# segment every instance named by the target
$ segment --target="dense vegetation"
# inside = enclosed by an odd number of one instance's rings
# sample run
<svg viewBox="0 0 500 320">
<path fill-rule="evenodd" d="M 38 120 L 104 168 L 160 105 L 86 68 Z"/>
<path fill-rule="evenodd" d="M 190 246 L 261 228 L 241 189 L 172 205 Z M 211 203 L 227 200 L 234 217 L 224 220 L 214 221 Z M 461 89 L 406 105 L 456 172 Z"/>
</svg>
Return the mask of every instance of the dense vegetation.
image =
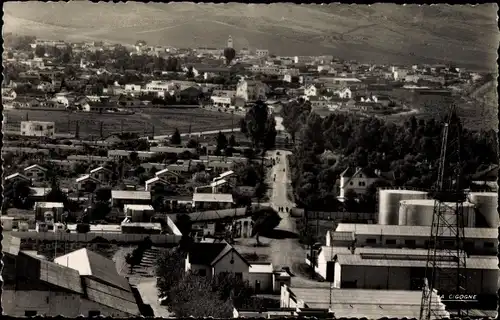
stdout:
<svg viewBox="0 0 500 320">
<path fill-rule="evenodd" d="M 233 274 L 227 273 L 220 273 L 211 279 L 199 276 L 193 273 L 184 271 L 184 264 L 186 252 L 180 249 L 173 249 L 175 250 L 163 252 L 158 258 L 156 265 L 157 286 L 160 296 L 165 298 L 171 312 L 175 313 L 176 317 L 204 317 L 211 316 L 217 318 L 230 318 L 232 315 L 233 307 L 240 308 L 260 308 L 264 306 L 263 301 L 252 297 L 253 291 L 246 282 L 237 278 Z"/>
<path fill-rule="evenodd" d="M 440 154 L 443 123 L 443 119 L 418 120 L 413 116 L 400 126 L 371 117 L 363 118 L 347 114 L 335 113 L 323 118 L 312 112 L 307 104 L 302 101 L 293 103 L 283 108 L 283 122 L 293 139 L 297 136 L 294 152 L 290 160 L 292 168 L 292 180 L 298 204 L 314 210 L 334 211 L 340 206 L 334 197 L 338 195 L 337 182 L 340 173 L 350 166 L 393 173 L 394 178 L 390 183 L 396 186 L 404 186 L 427 189 L 431 188 L 437 177 L 438 161 Z M 472 131 L 462 128 L 460 135 L 450 132 L 450 140 L 460 137 L 462 174 L 464 178 L 491 164 L 498 163 L 496 135 L 493 130 Z M 374 209 L 375 185 L 370 192 L 359 200 L 370 203 L 369 208 Z M 457 127 L 461 127 L 460 119 L 452 115 Z M 367 206 L 360 206 L 358 210 L 367 210 Z"/>
</svg>

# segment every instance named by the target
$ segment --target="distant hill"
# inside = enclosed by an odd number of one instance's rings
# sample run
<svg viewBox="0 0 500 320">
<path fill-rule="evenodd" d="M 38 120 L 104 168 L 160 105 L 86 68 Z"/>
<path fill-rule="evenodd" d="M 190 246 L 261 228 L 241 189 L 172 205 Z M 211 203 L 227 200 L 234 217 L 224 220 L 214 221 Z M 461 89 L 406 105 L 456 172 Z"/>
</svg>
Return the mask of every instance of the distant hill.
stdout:
<svg viewBox="0 0 500 320">
<path fill-rule="evenodd" d="M 201 46 L 224 47 L 230 34 L 233 38 L 236 49 L 244 47 L 255 48 L 265 48 L 278 55 L 307 55 L 330 54 L 346 59 L 353 59 L 365 62 L 388 63 L 442 63 L 453 61 L 461 66 L 480 70 L 495 69 L 499 34 L 496 20 L 497 6 L 492 4 L 474 6 L 442 5 L 425 6 L 380 4 L 369 6 L 326 5 L 322 6 L 221 4 L 217 5 L 198 5 L 190 3 L 158 4 L 129 3 L 111 4 L 72 1 L 68 3 L 20 2 L 8 2 L 4 4 L 4 32 L 36 36 L 42 38 L 68 40 L 101 40 L 133 45 L 137 40 L 144 40 L 153 45 L 170 45 L 178 47 L 196 47 Z"/>
</svg>

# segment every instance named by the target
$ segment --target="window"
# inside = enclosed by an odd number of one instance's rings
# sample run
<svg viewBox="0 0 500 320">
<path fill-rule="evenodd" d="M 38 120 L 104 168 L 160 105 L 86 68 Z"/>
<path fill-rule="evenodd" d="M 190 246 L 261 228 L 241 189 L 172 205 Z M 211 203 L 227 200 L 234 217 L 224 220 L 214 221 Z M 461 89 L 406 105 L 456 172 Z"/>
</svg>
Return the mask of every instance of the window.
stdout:
<svg viewBox="0 0 500 320">
<path fill-rule="evenodd" d="M 206 271 L 205 269 L 202 269 L 198 270 L 198 275 L 201 276 L 205 277 L 206 275 Z"/>
<path fill-rule="evenodd" d="M 350 185 L 353 185 L 353 182 L 351 180 Z"/>
<path fill-rule="evenodd" d="M 387 245 L 394 245 L 396 244 L 396 240 L 394 239 L 387 239 L 386 242 Z"/>
<path fill-rule="evenodd" d="M 492 242 L 484 242 L 484 248 L 492 248 L 494 247 L 494 243 Z"/>
<path fill-rule="evenodd" d="M 30 172 L 29 171 L 26 175 L 27 177 L 31 177 L 33 174 Z"/>
<path fill-rule="evenodd" d="M 90 318 L 91 317 L 95 317 L 100 316 L 100 311 L 92 310 L 91 309 L 88 313 L 88 317 Z"/>
<path fill-rule="evenodd" d="M 443 240 L 443 245 L 446 247 L 450 247 L 454 246 L 455 242 L 452 240 L 445 240 L 444 242 Z"/>
<path fill-rule="evenodd" d="M 37 311 L 30 310 L 26 310 L 25 313 L 25 317 L 33 317 L 37 315 Z"/>
<path fill-rule="evenodd" d="M 236 272 L 235 275 L 236 278 L 242 280 L 242 273 L 240 272 Z"/>
<path fill-rule="evenodd" d="M 405 245 L 409 247 L 415 247 L 416 245 L 416 240 L 405 240 Z"/>
<path fill-rule="evenodd" d="M 370 239 L 366 239 L 366 243 L 369 244 L 375 244 L 377 242 L 376 239 L 372 238 L 368 238 Z"/>
</svg>

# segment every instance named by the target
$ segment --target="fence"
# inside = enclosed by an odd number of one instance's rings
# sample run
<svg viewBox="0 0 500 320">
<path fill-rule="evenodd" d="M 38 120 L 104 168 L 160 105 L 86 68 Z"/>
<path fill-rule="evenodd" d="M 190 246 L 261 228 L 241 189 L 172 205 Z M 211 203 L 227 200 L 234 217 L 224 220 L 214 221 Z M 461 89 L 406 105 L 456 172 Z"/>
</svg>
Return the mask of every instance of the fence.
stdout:
<svg viewBox="0 0 500 320">
<path fill-rule="evenodd" d="M 30 240 L 49 241 L 74 242 L 84 242 L 89 243 L 94 241 L 98 242 L 98 238 L 103 238 L 111 242 L 111 241 L 119 243 L 123 242 L 126 243 L 137 243 L 142 241 L 147 237 L 149 237 L 153 243 L 158 245 L 173 244 L 178 244 L 181 238 L 180 232 L 172 235 L 158 234 L 124 234 L 116 232 L 100 232 L 78 233 L 65 233 L 47 232 L 25 231 L 12 231 L 11 234 L 13 237 L 17 237 L 23 240 L 32 239 Z"/>
<path fill-rule="evenodd" d="M 348 221 L 360 221 L 375 220 L 377 214 L 373 213 L 367 213 L 345 212 L 328 212 L 312 211 L 308 211 L 308 220 L 326 220 L 343 221 L 341 220 Z M 293 208 L 291 211 L 291 216 L 294 217 L 299 217 L 299 218 L 304 216 L 304 209 L 297 208 Z"/>
</svg>

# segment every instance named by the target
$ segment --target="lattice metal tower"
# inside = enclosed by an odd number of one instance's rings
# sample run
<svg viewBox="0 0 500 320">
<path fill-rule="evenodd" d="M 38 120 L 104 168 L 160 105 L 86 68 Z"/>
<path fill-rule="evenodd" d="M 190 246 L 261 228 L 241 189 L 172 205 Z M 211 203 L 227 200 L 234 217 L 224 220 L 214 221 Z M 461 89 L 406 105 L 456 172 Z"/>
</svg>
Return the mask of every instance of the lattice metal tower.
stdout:
<svg viewBox="0 0 500 320">
<path fill-rule="evenodd" d="M 454 107 L 451 107 L 449 114 L 443 129 L 437 181 L 432 191 L 432 195 L 435 201 L 430 237 L 428 243 L 428 250 L 420 313 L 420 320 L 440 319 L 444 316 L 432 296 L 440 295 L 444 293 L 455 294 L 461 294 L 466 293 L 467 276 L 466 271 L 466 253 L 464 249 L 464 231 L 465 223 L 463 205 L 467 198 L 462 184 L 461 167 L 461 126 Z M 457 311 L 459 318 L 467 316 L 467 309 L 460 304 Z"/>
</svg>

